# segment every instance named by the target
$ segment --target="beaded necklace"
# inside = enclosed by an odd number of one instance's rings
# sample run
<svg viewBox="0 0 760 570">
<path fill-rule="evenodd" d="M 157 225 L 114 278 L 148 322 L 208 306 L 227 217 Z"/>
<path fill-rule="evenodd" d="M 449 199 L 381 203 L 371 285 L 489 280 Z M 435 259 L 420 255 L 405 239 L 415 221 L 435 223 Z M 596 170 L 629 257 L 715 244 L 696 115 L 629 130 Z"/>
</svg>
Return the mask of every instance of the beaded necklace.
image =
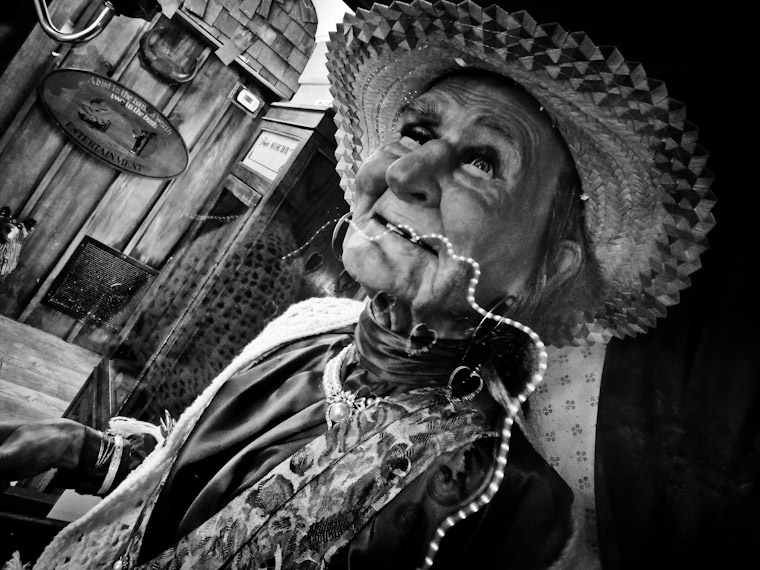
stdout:
<svg viewBox="0 0 760 570">
<path fill-rule="evenodd" d="M 327 362 L 323 375 L 322 386 L 326 396 L 327 407 L 325 417 L 329 430 L 335 423 L 341 423 L 353 415 L 375 405 L 382 398 L 373 396 L 363 397 L 358 397 L 353 393 L 342 389 L 341 373 L 343 365 L 349 354 L 355 348 L 352 342 L 341 350 L 337 355 Z"/>
</svg>

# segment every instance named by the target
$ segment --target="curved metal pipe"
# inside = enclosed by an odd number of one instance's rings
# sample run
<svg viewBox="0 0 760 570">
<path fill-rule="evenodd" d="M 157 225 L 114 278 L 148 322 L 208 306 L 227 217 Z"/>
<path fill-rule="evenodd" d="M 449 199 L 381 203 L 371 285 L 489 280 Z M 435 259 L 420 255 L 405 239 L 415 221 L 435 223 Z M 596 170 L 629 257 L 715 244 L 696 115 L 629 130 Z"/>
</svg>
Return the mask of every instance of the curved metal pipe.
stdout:
<svg viewBox="0 0 760 570">
<path fill-rule="evenodd" d="M 104 7 L 95 20 L 84 29 L 77 32 L 64 32 L 55 27 L 53 23 L 45 0 L 34 0 L 34 4 L 37 12 L 39 21 L 42 28 L 49 36 L 61 42 L 74 43 L 86 42 L 95 37 L 101 32 L 116 14 L 114 9 L 108 1 L 105 2 Z"/>
</svg>

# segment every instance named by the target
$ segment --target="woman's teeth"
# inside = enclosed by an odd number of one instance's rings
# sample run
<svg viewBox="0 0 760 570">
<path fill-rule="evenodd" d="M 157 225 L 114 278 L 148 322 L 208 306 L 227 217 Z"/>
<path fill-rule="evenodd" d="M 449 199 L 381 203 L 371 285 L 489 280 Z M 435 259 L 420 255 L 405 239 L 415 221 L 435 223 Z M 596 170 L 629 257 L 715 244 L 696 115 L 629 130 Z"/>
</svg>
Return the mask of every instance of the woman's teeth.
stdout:
<svg viewBox="0 0 760 570">
<path fill-rule="evenodd" d="M 439 254 L 436 250 L 421 240 L 420 238 L 412 229 L 405 226 L 398 226 L 390 222 L 381 216 L 376 214 L 375 215 L 376 220 L 390 231 L 405 239 L 411 243 L 435 255 Z"/>
</svg>

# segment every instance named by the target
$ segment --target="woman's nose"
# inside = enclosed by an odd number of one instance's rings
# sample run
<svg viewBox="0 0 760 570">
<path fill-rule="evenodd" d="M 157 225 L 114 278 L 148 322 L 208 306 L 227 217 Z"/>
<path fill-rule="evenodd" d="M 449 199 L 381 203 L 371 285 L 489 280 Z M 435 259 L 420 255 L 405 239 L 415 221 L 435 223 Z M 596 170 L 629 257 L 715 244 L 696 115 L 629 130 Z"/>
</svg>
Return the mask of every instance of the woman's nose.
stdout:
<svg viewBox="0 0 760 570">
<path fill-rule="evenodd" d="M 448 144 L 440 139 L 435 139 L 429 141 L 407 154 L 399 158 L 390 165 L 386 173 L 386 181 L 390 190 L 402 200 L 427 205 L 437 205 L 440 200 L 441 189 L 440 182 L 449 171 L 453 160 L 453 155 Z"/>
</svg>

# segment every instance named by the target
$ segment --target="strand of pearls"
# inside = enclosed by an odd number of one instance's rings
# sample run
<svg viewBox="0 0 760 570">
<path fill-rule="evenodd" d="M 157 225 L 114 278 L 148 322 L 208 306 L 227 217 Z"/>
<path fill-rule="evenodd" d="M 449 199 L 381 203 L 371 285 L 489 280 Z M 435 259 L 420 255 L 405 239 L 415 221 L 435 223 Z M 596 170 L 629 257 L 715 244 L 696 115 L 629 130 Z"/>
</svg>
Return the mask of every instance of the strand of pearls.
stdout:
<svg viewBox="0 0 760 570">
<path fill-rule="evenodd" d="M 445 245 L 447 254 L 450 258 L 468 264 L 472 269 L 472 275 L 467 285 L 466 299 L 471 308 L 483 317 L 515 328 L 527 334 L 533 343 L 536 351 L 536 364 L 532 375 L 524 390 L 514 399 L 506 395 L 503 402 L 507 412 L 502 426 L 500 447 L 497 453 L 495 471 L 486 489 L 465 506 L 445 519 L 438 528 L 431 542 L 420 570 L 426 570 L 432 566 L 434 558 L 447 531 L 457 523 L 478 511 L 489 503 L 500 487 L 504 477 L 510 445 L 512 428 L 521 406 L 542 381 L 547 367 L 548 357 L 545 346 L 538 334 L 527 326 L 513 319 L 495 315 L 478 304 L 475 295 L 481 274 L 479 262 L 470 257 L 462 256 L 456 253 L 449 239 L 439 234 L 429 234 L 420 236 L 409 226 L 387 224 L 385 231 L 375 236 L 369 236 L 351 220 L 352 227 L 365 239 L 371 242 L 376 241 L 389 234 L 402 230 L 408 235 L 408 239 L 414 243 L 427 239 L 436 239 Z M 326 365 L 324 383 L 329 405 L 331 394 L 338 398 L 347 392 L 341 390 L 339 372 L 349 346 Z M 328 426 L 330 425 L 330 405 L 327 412 Z M 343 398 L 355 397 L 351 393 Z"/>
<path fill-rule="evenodd" d="M 500 447 L 497 455 L 494 473 L 486 489 L 467 505 L 445 519 L 438 527 L 419 570 L 426 570 L 432 566 L 434 558 L 447 531 L 457 523 L 478 511 L 489 503 L 498 490 L 503 480 L 506 467 L 511 438 L 511 431 L 517 411 L 517 407 L 513 405 L 515 409 L 510 411 L 505 418 L 502 426 Z"/>
<path fill-rule="evenodd" d="M 363 237 L 372 243 L 391 233 L 396 233 L 395 227 L 409 234 L 412 243 L 423 242 L 427 239 L 435 239 L 446 245 L 447 255 L 453 259 L 466 263 L 472 267 L 472 276 L 469 281 L 466 294 L 466 299 L 471 308 L 485 318 L 511 326 L 527 334 L 533 343 L 536 350 L 536 365 L 534 373 L 523 391 L 516 397 L 521 405 L 542 381 L 547 365 L 548 357 L 545 346 L 538 334 L 527 326 L 515 320 L 502 316 L 498 316 L 486 310 L 477 303 L 475 295 L 481 272 L 479 263 L 472 258 L 459 255 L 455 252 L 452 244 L 448 238 L 440 234 L 432 234 L 418 235 L 412 227 L 403 224 L 395 226 L 388 222 L 385 231 L 376 236 L 369 236 L 351 220 L 352 227 Z"/>
<path fill-rule="evenodd" d="M 285 255 L 280 258 L 280 261 L 284 261 L 299 254 L 306 248 L 315 240 L 318 235 L 331 225 L 334 224 L 340 220 L 339 216 L 338 218 L 334 218 L 326 222 L 318 229 L 314 233 L 307 241 L 296 249 Z"/>
<path fill-rule="evenodd" d="M 535 370 L 525 388 L 516 398 L 517 402 L 507 397 L 506 402 L 507 413 L 502 426 L 500 447 L 497 454 L 495 471 L 487 488 L 467 505 L 445 519 L 438 528 L 431 542 L 420 570 L 426 570 L 432 566 L 434 558 L 447 531 L 457 523 L 478 511 L 490 502 L 498 490 L 503 480 L 511 441 L 511 431 L 520 407 L 541 382 L 547 367 L 548 357 L 545 346 L 538 334 L 525 325 L 507 317 L 497 316 L 481 307 L 476 301 L 475 294 L 481 273 L 479 263 L 472 258 L 459 255 L 455 252 L 452 244 L 445 236 L 438 234 L 417 236 L 412 228 L 404 225 L 403 229 L 409 232 L 415 240 L 437 239 L 445 245 L 448 255 L 453 259 L 467 263 L 472 269 L 472 276 L 468 284 L 466 295 L 467 303 L 481 316 L 513 327 L 527 334 L 533 343 L 537 353 Z"/>
<path fill-rule="evenodd" d="M 340 380 L 340 371 L 346 357 L 353 344 L 349 344 L 340 351 L 335 357 L 328 361 L 325 367 L 323 375 L 323 388 L 328 397 L 339 392 L 342 388 L 342 384 Z"/>
<path fill-rule="evenodd" d="M 344 362 L 353 348 L 353 342 L 340 351 L 337 355 L 327 362 L 323 375 L 322 386 L 326 396 L 327 408 L 325 414 L 325 419 L 329 430 L 335 423 L 341 423 L 352 416 L 356 412 L 360 412 L 374 405 L 382 398 L 373 396 L 359 397 L 355 394 L 342 389 L 341 370 Z"/>
<path fill-rule="evenodd" d="M 240 214 L 223 216 L 212 215 L 190 214 L 183 214 L 182 217 L 183 217 L 195 220 L 206 221 L 214 221 L 225 222 L 234 220 L 240 217 Z"/>
</svg>

